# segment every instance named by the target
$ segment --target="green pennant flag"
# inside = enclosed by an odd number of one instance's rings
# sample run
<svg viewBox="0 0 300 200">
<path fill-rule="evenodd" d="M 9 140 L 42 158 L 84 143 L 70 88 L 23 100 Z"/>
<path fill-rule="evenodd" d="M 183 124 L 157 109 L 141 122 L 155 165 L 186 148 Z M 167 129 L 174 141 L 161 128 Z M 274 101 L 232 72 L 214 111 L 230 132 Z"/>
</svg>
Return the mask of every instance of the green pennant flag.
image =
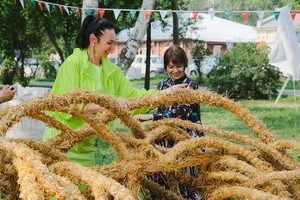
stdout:
<svg viewBox="0 0 300 200">
<path fill-rule="evenodd" d="M 224 18 L 227 19 L 229 19 L 231 16 L 231 12 L 230 11 L 226 11 L 224 14 Z"/>
<path fill-rule="evenodd" d="M 85 16 L 92 15 L 94 15 L 95 11 L 94 9 L 84 9 Z"/>
<path fill-rule="evenodd" d="M 130 11 L 130 16 L 132 20 L 135 16 L 136 12 L 137 11 Z"/>
<path fill-rule="evenodd" d="M 57 9 L 56 5 L 52 4 L 52 7 L 55 12 L 57 12 Z"/>
<path fill-rule="evenodd" d="M 35 10 L 36 8 L 36 1 L 32 0 L 31 1 L 32 5 Z"/>
<path fill-rule="evenodd" d="M 182 14 L 183 14 L 183 12 L 177 11 L 176 14 L 178 19 L 180 19 Z"/>
<path fill-rule="evenodd" d="M 276 20 L 277 21 L 280 14 L 280 12 L 278 11 L 274 11 L 274 15 Z"/>
</svg>

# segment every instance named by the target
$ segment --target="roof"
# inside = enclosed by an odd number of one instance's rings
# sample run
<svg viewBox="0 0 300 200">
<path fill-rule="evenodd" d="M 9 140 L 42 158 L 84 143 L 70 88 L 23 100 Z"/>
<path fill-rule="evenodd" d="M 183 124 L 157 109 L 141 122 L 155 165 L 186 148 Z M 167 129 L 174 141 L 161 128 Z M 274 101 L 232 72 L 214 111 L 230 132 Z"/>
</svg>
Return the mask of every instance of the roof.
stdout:
<svg viewBox="0 0 300 200">
<path fill-rule="evenodd" d="M 263 29 L 272 28 L 277 29 L 278 23 L 278 21 L 276 20 L 274 15 L 272 15 L 266 18 L 261 21 L 258 21 L 257 23 L 257 27 L 256 25 L 255 29 Z M 300 27 L 300 15 L 298 14 L 297 14 L 294 19 L 293 22 L 294 26 L 296 27 Z"/>
<path fill-rule="evenodd" d="M 203 13 L 199 13 L 196 23 L 192 23 L 187 26 L 187 30 L 184 38 L 189 39 L 193 39 L 202 40 L 206 42 L 230 42 L 234 43 L 241 42 L 256 42 L 256 32 L 253 27 L 235 22 L 221 18 L 216 16 L 212 19 L 208 14 Z M 173 30 L 173 22 L 172 17 L 164 19 L 168 24 L 166 28 L 162 28 L 161 21 L 156 21 L 151 24 L 152 28 L 151 33 L 151 37 L 153 41 L 166 40 L 172 40 Z M 126 42 L 132 32 L 133 32 L 134 28 L 130 28 L 122 31 L 117 35 L 117 40 L 120 42 Z M 179 21 L 179 25 L 183 26 L 188 19 L 193 20 L 193 17 L 191 13 L 183 13 Z M 143 40 L 146 41 L 146 34 Z"/>
</svg>

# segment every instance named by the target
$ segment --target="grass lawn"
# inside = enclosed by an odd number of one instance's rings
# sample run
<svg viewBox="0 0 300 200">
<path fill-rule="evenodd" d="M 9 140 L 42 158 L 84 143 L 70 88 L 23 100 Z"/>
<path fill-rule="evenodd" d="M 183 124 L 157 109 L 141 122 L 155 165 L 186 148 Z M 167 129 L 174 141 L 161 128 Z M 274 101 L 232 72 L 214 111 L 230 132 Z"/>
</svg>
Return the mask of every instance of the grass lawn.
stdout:
<svg viewBox="0 0 300 200">
<path fill-rule="evenodd" d="M 294 141 L 300 142 L 300 96 L 297 97 L 297 104 L 295 104 L 293 95 L 288 97 L 281 97 L 280 100 L 276 106 L 274 106 L 275 99 L 269 100 L 245 100 L 241 101 L 242 105 L 249 110 L 251 114 L 252 114 L 262 121 L 271 132 L 277 139 L 293 140 Z M 202 123 L 216 127 L 223 130 L 233 131 L 239 134 L 244 134 L 250 136 L 256 137 L 251 132 L 249 128 L 245 124 L 242 120 L 232 113 L 228 111 L 221 108 L 213 107 L 205 105 L 202 105 L 201 110 Z M 297 161 L 300 162 L 300 154 L 291 150 L 290 152 Z M 295 109 L 298 105 L 298 111 Z"/>
<path fill-rule="evenodd" d="M 271 132 L 273 134 L 279 139 L 285 139 L 292 140 L 300 142 L 300 111 L 296 112 L 296 106 L 294 102 L 294 97 L 291 96 L 287 97 L 281 97 L 279 102 L 275 107 L 274 104 L 275 100 L 245 100 L 241 101 L 242 105 L 249 110 L 251 114 L 252 114 L 261 120 Z M 201 109 L 202 123 L 212 125 L 218 128 L 226 130 L 233 131 L 240 134 L 252 135 L 250 130 L 240 118 L 228 111 L 221 108 L 211 107 L 206 105 L 202 105 Z M 300 98 L 298 98 L 298 102 L 297 104 L 300 110 Z"/>
</svg>

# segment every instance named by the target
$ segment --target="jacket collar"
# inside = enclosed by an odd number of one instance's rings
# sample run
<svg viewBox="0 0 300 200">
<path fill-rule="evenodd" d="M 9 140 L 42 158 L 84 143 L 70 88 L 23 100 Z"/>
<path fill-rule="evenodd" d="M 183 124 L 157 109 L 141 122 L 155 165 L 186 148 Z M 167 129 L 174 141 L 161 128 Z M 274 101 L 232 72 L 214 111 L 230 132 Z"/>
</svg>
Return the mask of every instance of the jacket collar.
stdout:
<svg viewBox="0 0 300 200">
<path fill-rule="evenodd" d="M 93 64 L 88 60 L 88 56 L 87 51 L 86 49 L 75 48 L 73 52 L 76 55 L 83 61 L 83 66 L 82 66 L 84 70 L 83 70 L 87 75 L 88 67 Z M 110 62 L 108 58 L 101 58 L 101 66 L 103 69 L 103 73 L 104 73 L 106 77 L 108 77 L 114 72 L 115 68 L 115 67 L 111 66 L 114 64 Z"/>
</svg>

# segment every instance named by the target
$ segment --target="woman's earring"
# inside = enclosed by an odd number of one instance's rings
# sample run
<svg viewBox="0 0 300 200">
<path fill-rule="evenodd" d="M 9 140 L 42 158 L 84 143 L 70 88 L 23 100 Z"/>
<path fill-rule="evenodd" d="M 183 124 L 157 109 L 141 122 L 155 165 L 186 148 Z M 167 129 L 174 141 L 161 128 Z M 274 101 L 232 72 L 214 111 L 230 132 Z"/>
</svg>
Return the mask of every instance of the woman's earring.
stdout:
<svg viewBox="0 0 300 200">
<path fill-rule="evenodd" d="M 92 47 L 93 46 L 96 44 L 92 43 Z"/>
</svg>

